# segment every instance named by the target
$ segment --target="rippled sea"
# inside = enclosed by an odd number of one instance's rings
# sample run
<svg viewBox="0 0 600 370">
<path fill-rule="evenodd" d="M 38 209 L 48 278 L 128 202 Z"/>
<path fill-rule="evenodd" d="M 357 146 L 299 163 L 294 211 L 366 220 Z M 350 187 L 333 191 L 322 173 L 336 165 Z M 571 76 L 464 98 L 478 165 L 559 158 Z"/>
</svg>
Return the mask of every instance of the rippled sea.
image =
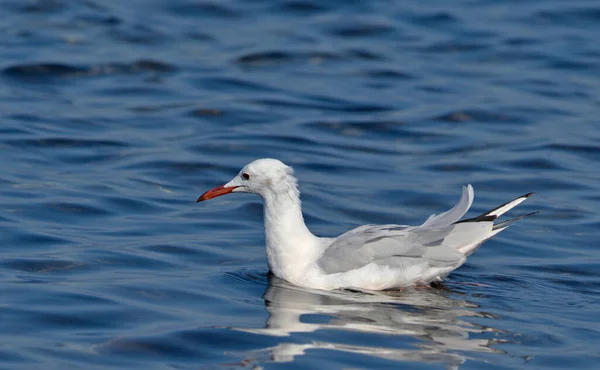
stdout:
<svg viewBox="0 0 600 370">
<path fill-rule="evenodd" d="M 16 0 L 0 2 L 0 295 L 0 368 L 7 369 L 260 369 L 441 369 L 597 368 L 600 361 L 600 47 L 600 3 L 589 1 L 503 1 L 483 0 L 407 2 L 382 1 L 138 0 Z M 260 198 L 237 194 L 196 205 L 198 195 L 231 179 L 244 164 L 261 157 L 275 157 L 294 167 L 299 178 L 307 224 L 319 236 L 334 236 L 364 223 L 420 224 L 431 214 L 450 208 L 459 198 L 462 184 L 472 183 L 476 193 L 472 216 L 533 190 L 537 194 L 510 214 L 541 211 L 539 215 L 521 221 L 484 245 L 440 287 L 373 294 L 341 291 L 327 292 L 299 289 L 267 274 Z"/>
</svg>

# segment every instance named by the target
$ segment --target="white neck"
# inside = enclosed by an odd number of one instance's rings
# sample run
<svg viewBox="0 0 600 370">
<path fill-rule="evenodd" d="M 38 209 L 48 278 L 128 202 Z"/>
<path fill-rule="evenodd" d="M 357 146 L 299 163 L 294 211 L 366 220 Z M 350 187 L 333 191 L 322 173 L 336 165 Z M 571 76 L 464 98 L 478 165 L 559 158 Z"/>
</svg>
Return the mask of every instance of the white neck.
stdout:
<svg viewBox="0 0 600 370">
<path fill-rule="evenodd" d="M 278 277 L 291 281 L 296 280 L 309 263 L 314 262 L 321 253 L 319 239 L 310 232 L 304 222 L 299 195 L 294 178 L 290 179 L 279 184 L 277 189 L 270 189 L 263 194 L 264 204 L 264 212 L 265 234 L 269 268 Z"/>
</svg>

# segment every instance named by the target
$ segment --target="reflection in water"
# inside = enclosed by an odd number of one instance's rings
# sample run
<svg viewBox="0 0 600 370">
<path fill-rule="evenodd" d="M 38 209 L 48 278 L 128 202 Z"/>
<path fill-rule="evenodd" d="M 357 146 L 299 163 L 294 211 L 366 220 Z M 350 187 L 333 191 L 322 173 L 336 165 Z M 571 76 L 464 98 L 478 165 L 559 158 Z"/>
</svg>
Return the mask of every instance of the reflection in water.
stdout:
<svg viewBox="0 0 600 370">
<path fill-rule="evenodd" d="M 479 326 L 459 319 L 466 316 L 484 316 L 484 314 L 475 310 L 476 306 L 465 301 L 450 298 L 450 292 L 440 289 L 408 289 L 401 293 L 381 292 L 357 293 L 345 291 L 325 291 L 309 290 L 293 286 L 271 275 L 268 287 L 263 297 L 269 317 L 264 328 L 237 328 L 236 330 L 265 335 L 286 337 L 298 332 L 312 332 L 323 329 L 410 336 L 419 341 L 415 348 L 407 349 L 373 347 L 365 345 L 351 345 L 318 341 L 307 343 L 282 343 L 276 346 L 253 351 L 244 354 L 246 365 L 264 362 L 289 362 L 311 349 L 324 349 L 369 355 L 392 360 L 445 363 L 449 368 L 457 368 L 468 358 L 459 351 L 500 352 L 489 346 L 498 340 L 469 338 L 471 333 L 498 332 L 497 329 Z M 309 315 L 319 315 L 317 320 L 306 320 Z"/>
</svg>

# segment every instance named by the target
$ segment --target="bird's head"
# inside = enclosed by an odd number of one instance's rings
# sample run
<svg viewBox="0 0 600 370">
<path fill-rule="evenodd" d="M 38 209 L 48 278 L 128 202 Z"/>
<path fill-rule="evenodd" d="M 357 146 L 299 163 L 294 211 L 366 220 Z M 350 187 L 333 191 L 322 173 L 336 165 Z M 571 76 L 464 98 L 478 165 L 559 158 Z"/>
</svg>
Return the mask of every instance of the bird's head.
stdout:
<svg viewBox="0 0 600 370">
<path fill-rule="evenodd" d="M 261 195 L 263 198 L 269 194 L 276 194 L 289 191 L 297 192 L 296 187 L 296 181 L 293 175 L 293 169 L 276 159 L 267 158 L 256 160 L 248 164 L 240 170 L 237 176 L 227 183 L 223 185 L 206 192 L 197 199 L 197 202 L 208 200 L 223 195 L 235 192 L 253 193 Z"/>
</svg>

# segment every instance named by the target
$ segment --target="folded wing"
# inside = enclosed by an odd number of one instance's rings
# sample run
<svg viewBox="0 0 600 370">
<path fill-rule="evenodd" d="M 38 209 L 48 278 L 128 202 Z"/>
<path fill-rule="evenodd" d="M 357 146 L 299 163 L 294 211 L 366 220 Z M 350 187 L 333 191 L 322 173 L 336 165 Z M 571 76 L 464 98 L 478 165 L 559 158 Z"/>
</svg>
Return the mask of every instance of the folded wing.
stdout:
<svg viewBox="0 0 600 370">
<path fill-rule="evenodd" d="M 371 263 L 396 267 L 406 267 L 411 264 L 427 263 L 431 266 L 443 267 L 458 266 L 464 262 L 464 255 L 444 243 L 444 239 L 451 233 L 455 226 L 438 229 L 425 229 L 421 227 L 411 227 L 399 225 L 366 225 L 350 231 L 337 238 L 319 259 L 318 264 L 321 269 L 328 274 L 348 271 L 359 268 Z"/>
<path fill-rule="evenodd" d="M 438 215 L 432 215 L 423 225 L 416 227 L 401 225 L 365 225 L 352 230 L 335 239 L 325 251 L 318 262 L 319 267 L 326 273 L 334 273 L 350 271 L 372 263 L 397 267 L 406 267 L 412 264 L 418 264 L 425 263 L 431 266 L 442 267 L 457 267 L 464 262 L 465 256 L 456 249 L 458 244 L 468 242 L 464 240 L 468 235 L 470 230 L 474 231 L 473 235 L 478 240 L 479 233 L 491 231 L 492 223 L 486 223 L 483 229 L 481 225 L 469 224 L 465 226 L 452 225 L 466 213 L 472 204 L 474 195 L 472 185 L 464 186 L 461 198 L 457 205 L 448 211 Z"/>
<path fill-rule="evenodd" d="M 474 194 L 472 185 L 463 186 L 462 196 L 458 204 L 448 211 L 437 215 L 432 215 L 423 225 L 414 227 L 401 225 L 365 225 L 352 230 L 333 240 L 317 262 L 320 268 L 327 273 L 338 273 L 360 268 L 370 263 L 406 269 L 412 265 L 424 265 L 444 269 L 457 267 L 486 240 L 508 227 L 512 222 L 535 213 L 525 215 L 496 224 L 493 222 L 500 216 L 516 206 L 534 193 L 528 193 L 474 218 L 460 220 L 472 205 Z"/>
</svg>

